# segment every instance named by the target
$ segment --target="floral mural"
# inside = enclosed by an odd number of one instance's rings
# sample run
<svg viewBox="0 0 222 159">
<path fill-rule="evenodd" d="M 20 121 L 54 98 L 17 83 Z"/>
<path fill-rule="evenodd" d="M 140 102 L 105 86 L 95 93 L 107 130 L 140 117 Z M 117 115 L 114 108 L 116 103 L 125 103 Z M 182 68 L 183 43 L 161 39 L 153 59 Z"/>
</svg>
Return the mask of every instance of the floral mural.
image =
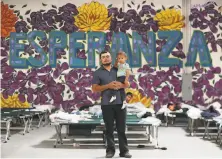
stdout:
<svg viewBox="0 0 222 159">
<path fill-rule="evenodd" d="M 18 11 L 15 5 L 11 5 L 1 2 L 1 16 L 2 20 L 1 31 L 1 98 L 1 105 L 8 108 L 15 96 L 19 106 L 24 107 L 28 107 L 27 103 L 36 105 L 51 104 L 60 107 L 67 111 L 72 108 L 94 103 L 100 101 L 100 94 L 91 92 L 92 73 L 96 69 L 86 68 L 71 69 L 66 61 L 68 55 L 69 47 L 57 50 L 56 54 L 57 60 L 57 64 L 56 68 L 52 68 L 48 65 L 40 68 L 16 69 L 9 65 L 9 46 L 10 32 L 25 33 L 35 30 L 39 30 L 44 31 L 48 34 L 51 30 L 62 30 L 68 34 L 79 31 L 102 31 L 106 33 L 106 45 L 104 50 L 110 51 L 113 32 L 124 32 L 132 39 L 131 31 L 135 31 L 141 35 L 144 43 L 148 43 L 147 31 L 152 31 L 156 33 L 160 30 L 180 30 L 186 25 L 181 10 L 181 6 L 162 6 L 162 8 L 156 8 L 154 3 L 149 3 L 147 0 L 137 5 L 132 2 L 128 4 L 125 12 L 120 8 L 105 5 L 96 1 L 91 1 L 80 6 L 70 3 L 65 4 L 59 7 L 55 5 L 42 3 L 42 7 L 38 11 L 32 12 L 25 3 Z M 182 78 L 181 74 L 182 70 L 178 66 L 174 66 L 167 69 L 155 68 L 150 67 L 148 63 L 137 69 L 138 75 L 130 75 L 130 90 L 136 94 L 134 101 L 140 101 L 148 107 L 153 103 L 155 110 L 158 110 L 161 106 L 170 102 L 182 102 L 181 92 Z M 208 69 L 201 68 L 199 63 L 196 63 L 193 72 L 193 104 L 207 104 L 207 99 L 218 100 L 222 95 L 222 84 L 221 67 L 216 66 Z M 222 17 L 220 12 L 216 9 L 217 5 L 215 4 L 202 9 L 192 9 L 191 14 L 189 18 L 192 23 L 192 27 L 202 30 L 209 28 L 210 31 L 205 32 L 206 39 L 213 52 L 217 50 L 217 45 L 222 49 L 222 34 L 218 34 L 222 29 L 218 24 L 222 22 Z M 38 59 L 41 57 L 36 51 L 27 41 L 22 41 L 25 45 L 25 51 L 20 53 L 20 57 L 25 58 L 32 56 Z M 183 59 L 187 56 L 183 51 L 183 45 L 181 41 L 171 53 L 172 57 Z M 48 54 L 49 50 L 48 40 L 42 40 L 37 38 L 38 45 Z M 156 38 L 156 49 L 159 54 L 166 40 Z M 81 59 L 87 59 L 87 50 L 83 49 L 79 49 L 77 55 Z M 24 18 L 19 11 L 27 9 L 25 14 L 29 18 Z M 45 9 L 44 6 L 51 6 L 49 10 Z M 216 75 L 218 80 L 215 82 Z"/>
</svg>

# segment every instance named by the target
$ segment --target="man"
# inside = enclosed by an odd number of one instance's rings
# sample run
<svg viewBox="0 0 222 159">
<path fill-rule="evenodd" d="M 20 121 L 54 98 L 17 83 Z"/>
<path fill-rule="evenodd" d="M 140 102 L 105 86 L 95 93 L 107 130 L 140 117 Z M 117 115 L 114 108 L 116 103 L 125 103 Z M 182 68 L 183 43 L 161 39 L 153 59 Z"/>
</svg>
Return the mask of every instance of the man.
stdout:
<svg viewBox="0 0 222 159">
<path fill-rule="evenodd" d="M 117 77 L 117 71 L 118 69 L 112 66 L 112 61 L 111 54 L 108 52 L 104 52 L 100 53 L 100 61 L 102 64 L 100 68 L 94 72 L 93 76 L 92 87 L 93 92 L 101 92 L 102 99 L 101 100 L 101 107 L 106 130 L 107 149 L 106 150 L 106 158 L 111 158 L 115 155 L 115 151 L 114 130 L 114 120 L 115 120 L 118 136 L 119 143 L 120 157 L 132 158 L 131 157 L 127 145 L 127 141 L 125 133 L 126 121 L 126 109 L 121 109 L 123 104 L 123 102 L 125 99 L 125 93 L 121 93 L 123 89 L 129 87 L 129 83 L 124 84 L 120 82 L 116 81 Z M 116 90 L 115 92 L 116 100 L 112 102 L 110 102 L 110 98 L 111 98 L 110 94 L 112 90 Z"/>
</svg>

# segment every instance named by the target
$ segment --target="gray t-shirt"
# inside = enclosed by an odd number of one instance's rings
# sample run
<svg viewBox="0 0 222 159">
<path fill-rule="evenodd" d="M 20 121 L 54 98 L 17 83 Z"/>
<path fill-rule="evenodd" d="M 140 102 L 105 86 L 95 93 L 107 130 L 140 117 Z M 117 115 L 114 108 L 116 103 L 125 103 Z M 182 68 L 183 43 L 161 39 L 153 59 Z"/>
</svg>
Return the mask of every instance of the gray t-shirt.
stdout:
<svg viewBox="0 0 222 159">
<path fill-rule="evenodd" d="M 117 73 L 118 69 L 114 67 L 112 67 L 110 71 L 107 70 L 102 66 L 94 72 L 93 77 L 92 84 L 104 85 L 108 84 L 113 81 L 116 81 L 117 79 Z M 101 100 L 101 105 L 112 105 L 123 104 L 123 102 L 125 99 L 125 91 L 116 90 L 114 91 L 116 96 L 116 100 L 115 101 L 111 103 L 109 102 L 111 97 L 111 92 L 113 92 L 113 89 L 107 89 L 101 92 L 102 99 Z"/>
</svg>

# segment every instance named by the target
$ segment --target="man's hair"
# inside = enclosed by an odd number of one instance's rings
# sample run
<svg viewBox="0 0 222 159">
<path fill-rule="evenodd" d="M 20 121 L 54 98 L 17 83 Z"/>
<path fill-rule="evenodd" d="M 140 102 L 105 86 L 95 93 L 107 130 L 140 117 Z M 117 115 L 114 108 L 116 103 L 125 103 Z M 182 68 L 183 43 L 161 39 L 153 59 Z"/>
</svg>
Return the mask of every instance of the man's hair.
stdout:
<svg viewBox="0 0 222 159">
<path fill-rule="evenodd" d="M 102 54 L 109 53 L 108 51 L 102 51 L 99 56 L 101 60 L 101 58 Z"/>
<path fill-rule="evenodd" d="M 127 92 L 126 95 L 126 96 L 131 95 L 129 96 L 133 97 L 133 94 L 131 92 Z"/>
</svg>

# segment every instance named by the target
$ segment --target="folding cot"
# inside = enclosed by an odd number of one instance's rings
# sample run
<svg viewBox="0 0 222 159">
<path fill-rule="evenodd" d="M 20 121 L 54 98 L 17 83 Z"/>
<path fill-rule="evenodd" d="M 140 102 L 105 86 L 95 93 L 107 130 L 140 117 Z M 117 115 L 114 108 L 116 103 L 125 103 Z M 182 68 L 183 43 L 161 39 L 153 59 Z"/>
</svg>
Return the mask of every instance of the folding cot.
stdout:
<svg viewBox="0 0 222 159">
<path fill-rule="evenodd" d="M 23 133 L 21 134 L 25 135 L 25 133 L 29 133 L 32 125 L 32 121 L 34 116 L 37 115 L 39 119 L 37 128 L 38 126 L 39 128 L 41 124 L 44 117 L 47 119 L 47 117 L 46 117 L 48 113 L 45 111 L 39 111 L 34 109 L 36 108 L 2 108 L 1 111 L 1 123 L 5 123 L 6 125 L 6 130 L 5 143 L 8 141 L 11 134 L 10 135 L 11 123 L 14 119 L 17 123 L 17 121 L 22 121 L 24 125 L 23 129 Z"/>
<path fill-rule="evenodd" d="M 136 115 L 127 115 L 126 123 L 127 127 L 139 126 L 144 127 L 146 128 L 145 132 L 147 136 L 148 141 L 149 143 L 151 138 L 152 138 L 154 143 L 155 148 L 158 148 L 158 128 L 161 122 L 160 121 L 160 120 L 153 117 L 148 117 L 143 119 L 139 118 L 138 119 Z M 82 126 L 88 127 L 92 130 L 93 130 L 98 126 L 102 126 L 104 130 L 103 137 L 104 144 L 106 145 L 105 134 L 105 130 L 104 123 L 101 116 L 100 117 L 96 116 L 92 116 L 92 117 L 86 120 L 81 120 L 77 122 L 73 123 L 74 122 L 66 122 L 64 121 L 51 123 L 55 126 L 56 134 L 56 140 L 54 144 L 55 149 L 56 148 L 58 144 L 63 144 L 63 139 L 61 131 L 62 130 L 62 126 L 79 125 L 84 125 Z M 152 120 L 149 120 L 150 119 Z"/>
</svg>

